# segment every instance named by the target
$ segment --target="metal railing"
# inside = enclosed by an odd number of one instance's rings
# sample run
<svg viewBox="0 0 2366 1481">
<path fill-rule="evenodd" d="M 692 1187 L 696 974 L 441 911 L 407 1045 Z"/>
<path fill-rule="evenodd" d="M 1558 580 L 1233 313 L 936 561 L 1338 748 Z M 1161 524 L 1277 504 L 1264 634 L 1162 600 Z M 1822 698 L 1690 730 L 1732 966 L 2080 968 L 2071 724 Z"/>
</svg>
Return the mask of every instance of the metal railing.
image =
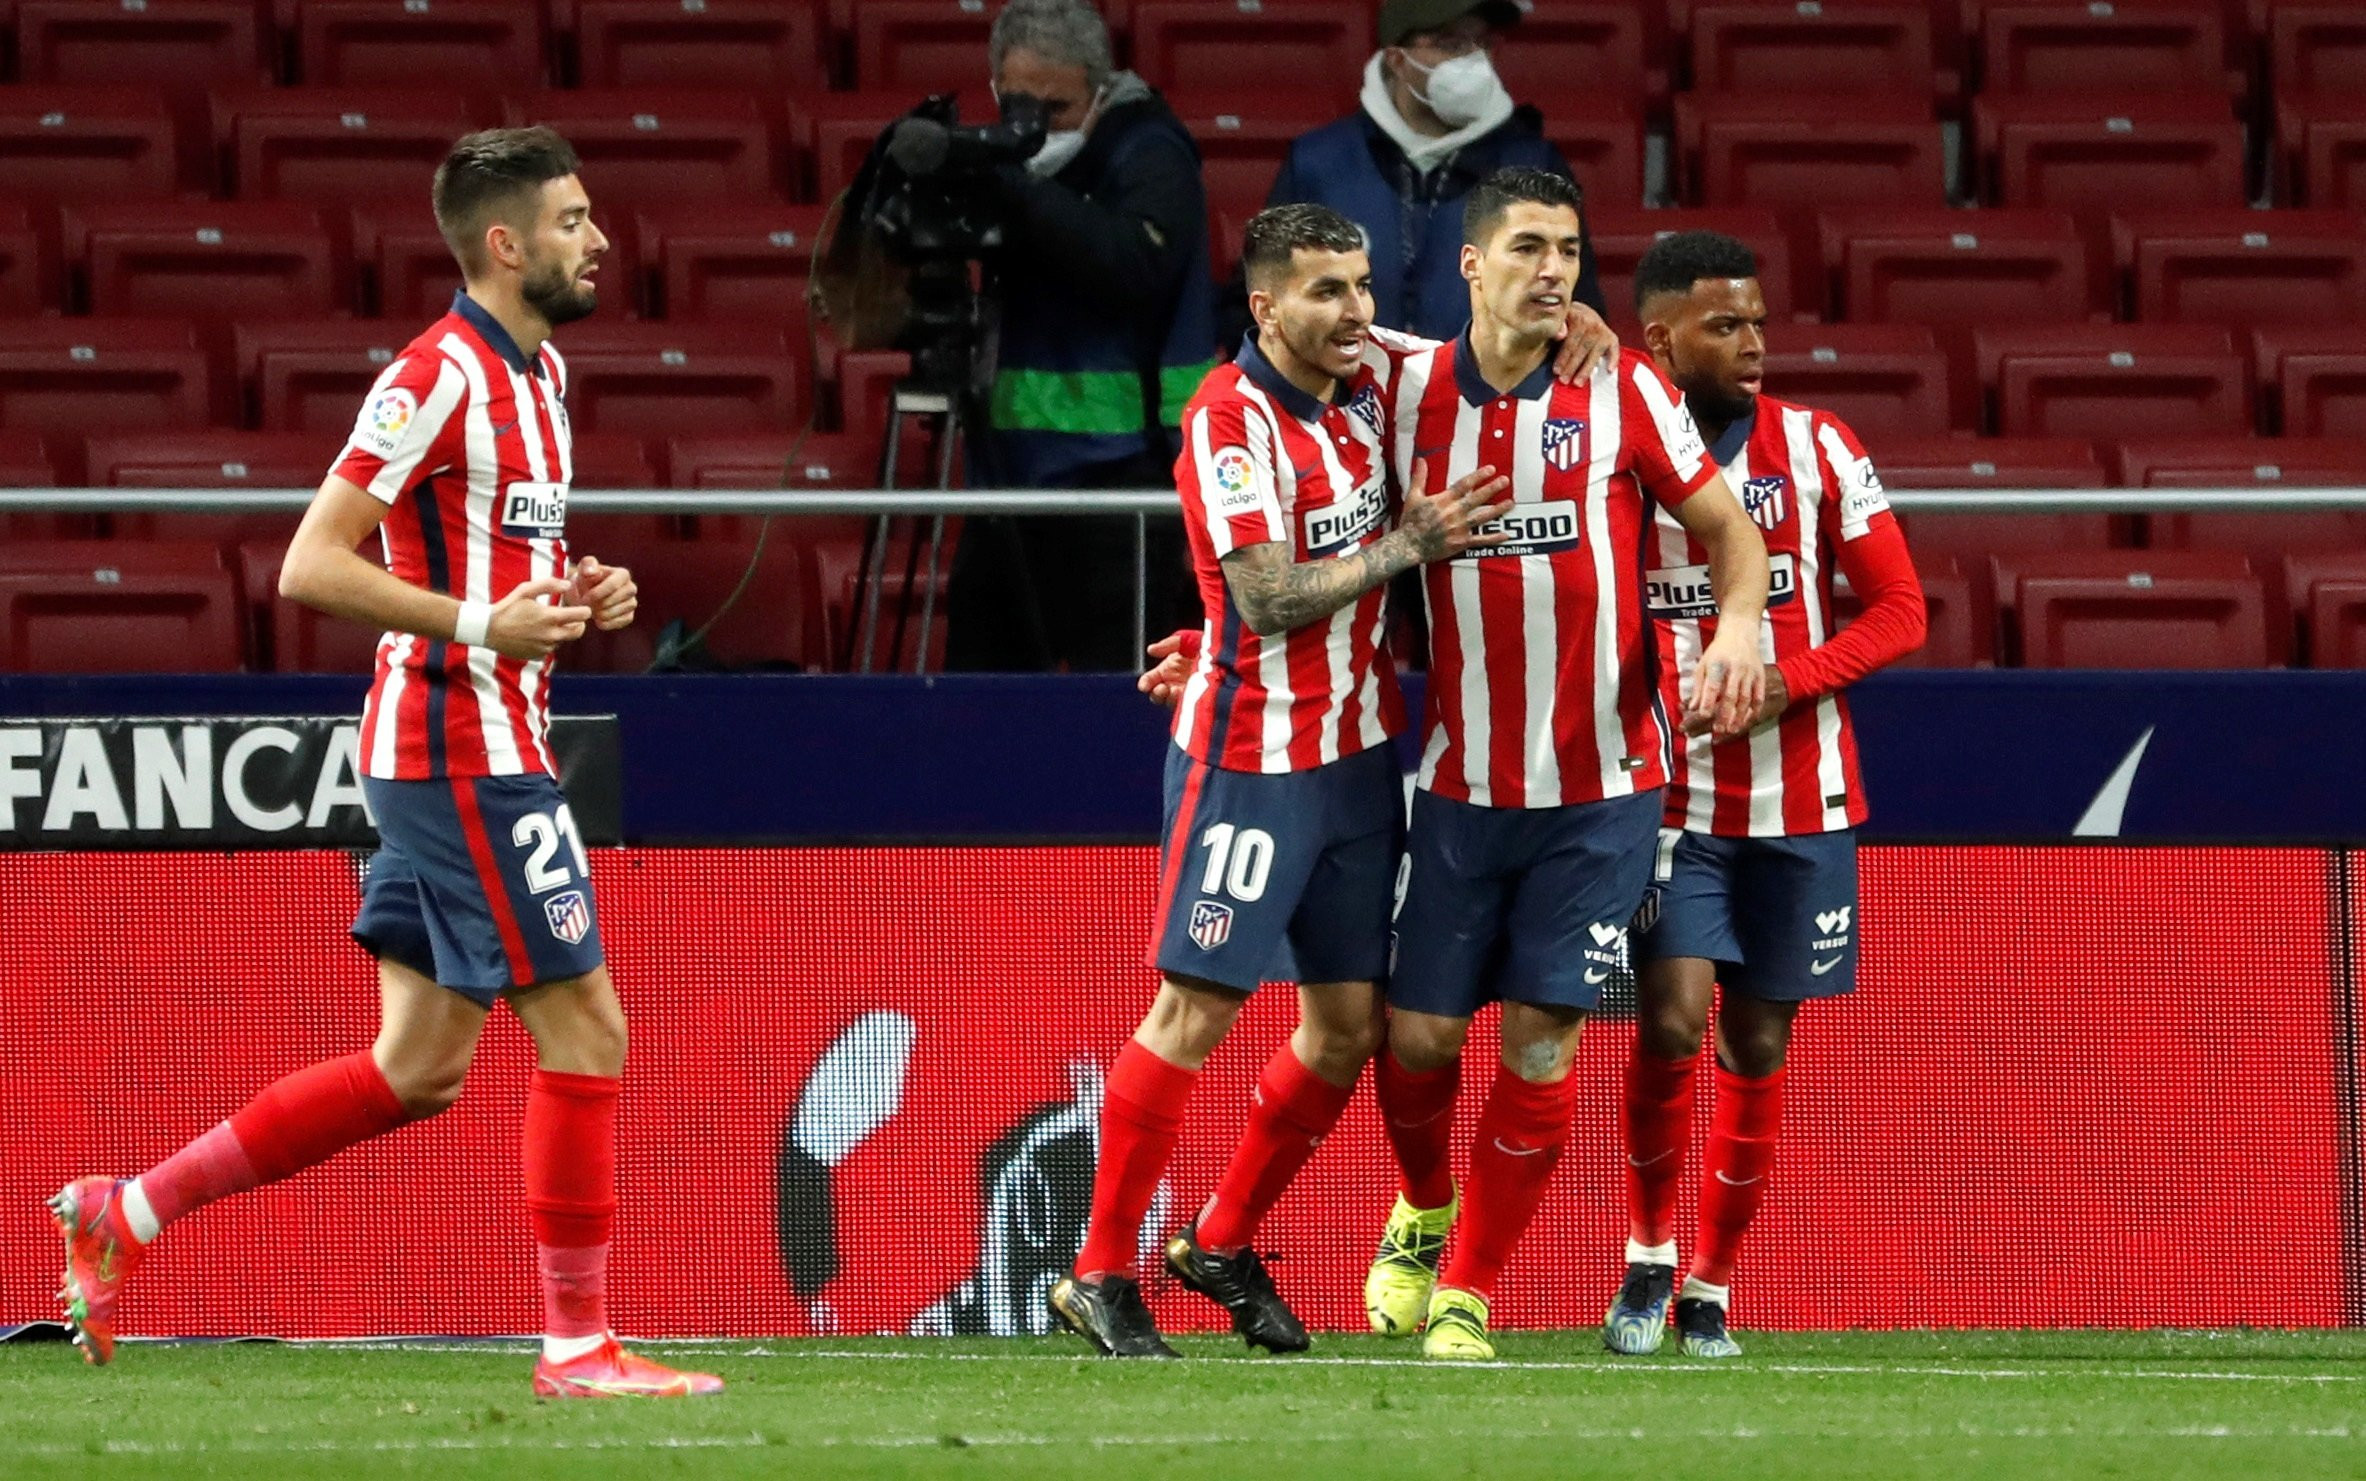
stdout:
<svg viewBox="0 0 2366 1481">
<path fill-rule="evenodd" d="M 569 495 L 569 511 L 584 514 L 860 516 L 876 521 L 863 569 L 860 669 L 871 670 L 891 520 L 951 516 L 1131 516 L 1134 520 L 1134 651 L 1140 653 L 1147 643 L 1148 520 L 1181 514 L 1173 490 L 1107 491 L 1046 490 L 924 491 L 898 490 L 576 490 Z M 2366 512 L 2366 488 L 2308 489 L 2250 485 L 2207 489 L 2003 489 L 1897 490 L 1887 495 L 1894 509 L 1908 515 Z M 0 513 L 295 513 L 313 498 L 312 489 L 0 489 Z M 933 626 L 936 571 L 932 569 L 923 588 L 929 596 L 917 639 L 918 665 L 924 670 Z M 900 626 L 889 652 L 902 651 Z"/>
</svg>

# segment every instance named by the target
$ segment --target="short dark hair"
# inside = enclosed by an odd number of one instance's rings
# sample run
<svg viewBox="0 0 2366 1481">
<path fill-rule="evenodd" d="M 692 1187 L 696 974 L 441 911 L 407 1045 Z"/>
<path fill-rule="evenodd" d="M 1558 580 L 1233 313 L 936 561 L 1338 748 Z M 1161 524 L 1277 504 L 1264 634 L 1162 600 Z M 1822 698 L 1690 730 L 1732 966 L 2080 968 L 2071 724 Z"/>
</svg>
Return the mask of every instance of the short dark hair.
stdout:
<svg viewBox="0 0 2366 1481">
<path fill-rule="evenodd" d="M 1710 231 L 1675 232 L 1658 239 L 1639 260 L 1634 281 L 1635 304 L 1639 313 L 1652 297 L 1662 293 L 1689 294 L 1698 280 L 1754 279 L 1758 274 L 1757 258 L 1748 246 L 1734 237 Z"/>
<path fill-rule="evenodd" d="M 1267 207 L 1252 217 L 1245 230 L 1241 260 L 1245 276 L 1253 287 L 1270 280 L 1273 272 L 1286 271 L 1298 249 L 1341 253 L 1367 250 L 1367 239 L 1359 226 L 1331 207 L 1310 203 L 1294 203 Z"/>
<path fill-rule="evenodd" d="M 538 126 L 483 130 L 458 139 L 433 175 L 432 202 L 438 228 L 466 272 L 479 270 L 484 230 L 503 210 L 514 207 L 521 197 L 531 198 L 544 183 L 578 173 L 581 162 L 568 142 L 551 128 Z"/>
<path fill-rule="evenodd" d="M 1479 182 L 1468 196 L 1463 215 L 1464 243 L 1483 248 L 1514 204 L 1529 203 L 1568 208 L 1583 217 L 1583 190 L 1572 178 L 1549 170 L 1511 167 L 1494 171 Z"/>
</svg>

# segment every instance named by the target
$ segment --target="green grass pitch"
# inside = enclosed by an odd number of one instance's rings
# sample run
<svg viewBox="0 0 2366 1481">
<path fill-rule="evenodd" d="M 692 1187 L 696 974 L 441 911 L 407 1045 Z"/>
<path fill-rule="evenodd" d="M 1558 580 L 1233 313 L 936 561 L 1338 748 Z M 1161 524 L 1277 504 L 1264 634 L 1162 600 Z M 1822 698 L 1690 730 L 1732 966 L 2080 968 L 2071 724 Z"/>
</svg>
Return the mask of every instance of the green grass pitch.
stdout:
<svg viewBox="0 0 2366 1481">
<path fill-rule="evenodd" d="M 2108 1477 L 2366 1478 L 2366 1332 L 1741 1334 L 1751 1350 L 1736 1363 L 1610 1358 L 1590 1333 L 1506 1334 L 1500 1364 L 1469 1369 L 1425 1364 L 1406 1345 L 1328 1337 L 1305 1359 L 1249 1359 L 1233 1340 L 1184 1339 L 1189 1363 L 1128 1365 L 1087 1357 L 1073 1341 L 853 1340 L 654 1344 L 652 1355 L 725 1374 L 732 1391 L 699 1402 L 539 1404 L 529 1396 L 526 1346 L 125 1346 L 113 1368 L 91 1371 L 63 1344 L 0 1347 L 0 1473 L 29 1476 L 489 1477 L 836 1476 L 1275 1478 L 1279 1481 L 1603 1475 L 1757 1478 Z"/>
</svg>

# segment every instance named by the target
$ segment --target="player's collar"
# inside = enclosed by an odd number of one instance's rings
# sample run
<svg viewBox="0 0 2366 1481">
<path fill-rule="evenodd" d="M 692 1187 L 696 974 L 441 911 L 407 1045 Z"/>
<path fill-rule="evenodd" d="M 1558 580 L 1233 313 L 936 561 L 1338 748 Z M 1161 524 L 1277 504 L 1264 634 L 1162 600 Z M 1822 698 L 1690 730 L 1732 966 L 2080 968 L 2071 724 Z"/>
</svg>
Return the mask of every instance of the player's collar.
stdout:
<svg viewBox="0 0 2366 1481">
<path fill-rule="evenodd" d="M 1550 357 L 1509 393 L 1499 392 L 1484 377 L 1477 362 L 1468 326 L 1455 342 L 1454 370 L 1459 390 L 1465 401 L 1474 406 L 1484 406 L 1507 394 L 1522 400 L 1537 399 L 1547 394 L 1555 381 Z"/>
<path fill-rule="evenodd" d="M 541 375 L 540 356 L 529 358 L 522 353 L 511 335 L 488 310 L 461 290 L 456 292 L 452 311 L 467 321 L 489 347 L 499 354 L 512 369 L 524 374 Z"/>
<path fill-rule="evenodd" d="M 1757 410 L 1757 398 L 1753 398 L 1751 410 L 1726 428 L 1716 441 L 1708 445 L 1711 460 L 1720 468 L 1728 467 L 1737 459 L 1753 434 Z"/>
<path fill-rule="evenodd" d="M 1248 378 L 1290 414 L 1302 422 L 1317 423 L 1331 405 L 1294 384 L 1271 364 L 1258 347 L 1253 329 L 1244 339 L 1243 347 L 1235 363 Z"/>
</svg>

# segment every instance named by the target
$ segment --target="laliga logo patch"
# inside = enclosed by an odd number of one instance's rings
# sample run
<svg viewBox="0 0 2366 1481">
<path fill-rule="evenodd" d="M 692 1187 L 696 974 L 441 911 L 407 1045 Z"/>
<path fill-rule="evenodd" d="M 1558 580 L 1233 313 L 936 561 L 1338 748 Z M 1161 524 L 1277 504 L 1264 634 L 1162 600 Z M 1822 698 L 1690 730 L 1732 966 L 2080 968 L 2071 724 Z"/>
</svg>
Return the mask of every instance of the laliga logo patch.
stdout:
<svg viewBox="0 0 2366 1481">
<path fill-rule="evenodd" d="M 363 410 L 358 438 L 384 455 L 392 456 L 416 415 L 418 402 L 409 390 L 392 388 L 377 394 Z"/>
<path fill-rule="evenodd" d="M 1253 509 L 1257 501 L 1254 485 L 1254 468 L 1247 450 L 1237 447 L 1229 447 L 1215 453 L 1213 467 L 1218 507 L 1227 510 Z"/>
<path fill-rule="evenodd" d="M 1234 916 L 1232 908 L 1222 903 L 1202 900 L 1194 904 L 1189 920 L 1188 932 L 1191 940 L 1203 951 L 1212 951 L 1222 946 L 1229 938 Z"/>
<path fill-rule="evenodd" d="M 591 917 L 587 897 L 580 891 L 571 890 L 554 896 L 544 903 L 548 925 L 554 937 L 571 945 L 579 944 L 590 931 Z"/>
<path fill-rule="evenodd" d="M 1573 470 L 1585 461 L 1587 424 L 1581 419 L 1553 419 L 1545 422 L 1542 431 L 1542 449 L 1545 462 L 1555 470 L 1566 473 Z"/>
<path fill-rule="evenodd" d="M 1780 475 L 1746 480 L 1742 490 L 1742 501 L 1746 510 L 1762 529 L 1770 532 L 1779 528 L 1787 515 L 1788 478 Z"/>
<path fill-rule="evenodd" d="M 1350 401 L 1347 409 L 1364 423 L 1375 437 L 1381 435 L 1383 418 L 1381 399 L 1376 387 L 1368 383 L 1358 389 Z"/>
</svg>

